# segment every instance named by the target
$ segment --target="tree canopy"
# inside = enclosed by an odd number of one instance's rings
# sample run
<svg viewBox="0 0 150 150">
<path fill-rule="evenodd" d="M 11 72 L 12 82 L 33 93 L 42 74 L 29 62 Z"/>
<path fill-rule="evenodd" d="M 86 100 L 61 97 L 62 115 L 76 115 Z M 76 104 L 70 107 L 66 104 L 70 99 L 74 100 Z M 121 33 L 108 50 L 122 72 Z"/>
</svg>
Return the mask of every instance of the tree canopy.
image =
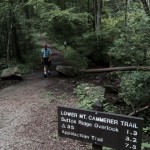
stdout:
<svg viewBox="0 0 150 150">
<path fill-rule="evenodd" d="M 83 69 L 93 66 L 107 67 L 138 66 L 149 66 L 150 64 L 150 0 L 72 0 L 1 0 L 0 5 L 0 70 L 14 63 L 26 64 L 31 58 L 34 58 L 35 49 L 39 49 L 38 44 L 40 37 L 45 38 L 55 44 L 58 48 L 64 52 L 65 59 L 72 65 L 78 69 Z M 135 72 L 130 72 L 119 74 L 120 80 L 119 97 L 132 111 L 137 112 L 140 107 L 144 107 L 150 104 L 150 91 L 149 93 L 150 79 L 149 72 L 139 72 L 138 70 Z M 62 47 L 65 40 L 67 44 L 67 48 Z M 3 60 L 6 65 L 2 66 Z M 145 117 L 148 123 L 150 121 Z"/>
</svg>

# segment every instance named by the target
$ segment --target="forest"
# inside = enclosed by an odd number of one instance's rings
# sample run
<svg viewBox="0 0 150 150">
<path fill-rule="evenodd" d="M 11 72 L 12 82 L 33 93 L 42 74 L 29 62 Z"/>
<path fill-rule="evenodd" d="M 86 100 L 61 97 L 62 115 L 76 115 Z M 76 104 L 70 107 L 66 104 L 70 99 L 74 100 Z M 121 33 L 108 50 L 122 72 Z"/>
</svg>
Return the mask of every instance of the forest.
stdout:
<svg viewBox="0 0 150 150">
<path fill-rule="evenodd" d="M 0 71 L 6 68 L 18 65 L 24 74 L 28 72 L 39 64 L 37 57 L 40 51 L 39 40 L 46 39 L 55 46 L 58 50 L 62 51 L 67 62 L 78 70 L 84 70 L 85 73 L 93 73 L 109 72 L 112 78 L 119 78 L 120 82 L 119 87 L 117 90 L 117 99 L 125 109 L 120 113 L 144 118 L 143 137 L 143 147 L 147 150 L 150 146 L 150 75 L 149 71 L 150 61 L 150 0 L 69 0 L 1 0 L 0 5 Z M 117 108 L 112 104 L 107 105 L 106 111 L 117 112 Z M 66 42 L 66 49 L 64 46 L 64 42 Z M 81 92 L 80 88 L 77 92 Z"/>
</svg>

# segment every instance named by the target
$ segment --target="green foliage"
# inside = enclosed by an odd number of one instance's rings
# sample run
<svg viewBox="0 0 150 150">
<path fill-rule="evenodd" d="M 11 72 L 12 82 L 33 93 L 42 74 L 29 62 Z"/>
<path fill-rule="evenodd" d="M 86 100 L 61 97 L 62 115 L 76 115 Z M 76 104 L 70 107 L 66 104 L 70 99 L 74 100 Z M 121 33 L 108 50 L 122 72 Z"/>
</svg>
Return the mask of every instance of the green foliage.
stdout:
<svg viewBox="0 0 150 150">
<path fill-rule="evenodd" d="M 69 46 L 68 45 L 66 49 L 65 50 L 64 45 L 62 45 L 63 43 L 56 42 L 55 44 L 53 41 L 53 46 L 58 50 L 62 51 L 64 53 L 64 57 L 65 61 L 66 62 L 70 65 L 71 65 L 77 69 L 77 70 L 84 69 L 88 67 L 89 61 L 85 56 L 78 52 L 78 50 L 74 49 Z"/>
<path fill-rule="evenodd" d="M 103 150 L 114 150 L 111 148 L 103 147 Z"/>
<path fill-rule="evenodd" d="M 150 73 L 148 72 L 140 72 L 136 71 L 138 72 L 127 73 L 123 74 L 121 78 L 120 88 L 119 96 L 125 103 L 133 108 L 133 110 L 135 110 L 142 106 L 147 105 L 150 100 Z"/>
<path fill-rule="evenodd" d="M 149 126 L 150 124 L 148 124 L 148 126 L 144 128 L 143 129 L 143 141 L 141 142 L 143 142 L 142 146 L 148 148 L 149 147 L 150 149 L 150 127 Z"/>
<path fill-rule="evenodd" d="M 18 63 L 15 59 L 8 64 L 8 67 L 13 67 L 18 66 L 22 74 L 26 74 L 30 72 L 36 68 L 39 67 L 40 61 L 40 49 L 36 48 L 38 49 L 34 49 L 34 51 L 30 50 L 32 51 L 28 52 L 28 56 L 27 54 L 25 55 L 23 55 L 23 57 L 24 63 Z"/>
<path fill-rule="evenodd" d="M 147 134 L 150 133 L 150 127 L 145 127 L 147 128 L 143 128 L 143 132 Z"/>
<path fill-rule="evenodd" d="M 102 32 L 100 31 L 95 32 L 97 33 L 93 32 L 88 32 L 83 35 L 83 41 L 84 45 L 87 44 L 87 47 L 85 48 L 89 47 L 91 51 L 94 51 L 98 50 L 98 49 L 100 50 L 101 48 L 101 51 L 98 52 L 100 53 L 106 48 L 106 44 L 110 43 L 108 42 L 110 41 L 106 40 Z M 85 54 L 87 53 L 88 55 L 93 53 L 91 52 L 89 54 L 88 53 L 89 52 L 85 50 Z"/>
<path fill-rule="evenodd" d="M 23 58 L 25 62 L 25 64 L 27 64 L 31 70 L 35 69 L 36 68 L 40 65 L 41 61 L 41 55 L 40 55 L 41 53 L 41 49 L 37 47 L 38 48 L 35 48 L 29 52 L 28 51 L 28 55 L 24 55 L 24 58 Z"/>
<path fill-rule="evenodd" d="M 81 83 L 83 84 L 79 84 L 76 88 L 75 90 L 75 94 L 76 94 L 79 100 L 79 106 L 82 108 L 91 109 L 92 108 L 91 105 L 94 104 L 93 97 L 93 95 L 90 95 L 90 97 L 87 93 L 88 87 L 91 86 L 90 84 L 86 83 Z"/>
<path fill-rule="evenodd" d="M 90 60 L 89 63 L 100 64 L 103 62 L 108 62 L 106 50 L 110 44 L 111 42 L 101 31 L 97 31 L 96 33 L 93 31 L 89 32 L 87 32 L 82 35 L 81 37 L 77 38 L 75 42 L 71 45 L 77 50 L 77 52 L 81 54 L 85 57 L 86 57 Z"/>
<path fill-rule="evenodd" d="M 69 47 L 64 51 L 64 57 L 69 64 L 70 64 L 78 69 L 88 68 L 87 67 L 88 63 L 88 59 L 87 58 L 83 56 L 79 53 L 73 49 Z"/>
<path fill-rule="evenodd" d="M 27 6 L 31 7 L 33 9 L 34 15 L 32 19 L 33 20 L 28 20 L 31 21 L 34 28 L 35 29 L 39 30 L 37 31 L 42 33 L 45 32 L 43 33 L 48 32 L 49 32 L 50 27 L 51 15 L 51 11 L 52 11 L 56 10 L 55 11 L 59 10 L 59 7 L 53 3 L 44 2 L 46 1 L 44 0 L 40 0 L 36 1 L 32 0 L 29 0 L 28 4 L 27 2 Z"/>
<path fill-rule="evenodd" d="M 101 103 L 104 99 L 104 95 L 101 93 L 104 91 L 100 91 L 100 89 L 95 87 L 95 85 L 87 83 L 80 83 L 75 89 L 74 91 L 77 96 L 79 100 L 79 107 L 88 109 L 92 109 L 92 105 L 96 102 L 101 100 Z"/>
<path fill-rule="evenodd" d="M 148 37 L 149 37 L 150 29 L 149 23 L 149 19 L 141 9 L 137 8 L 134 6 L 132 10 L 131 9 L 127 15 L 128 16 L 127 21 L 125 26 L 125 22 L 120 23 L 122 16 L 118 17 L 120 20 L 116 26 L 115 28 L 117 28 L 119 32 L 118 33 L 120 34 L 116 34 L 114 41 L 113 46 L 110 47 L 109 52 L 108 54 L 114 58 L 118 61 L 115 65 L 119 64 L 126 65 L 137 65 L 143 63 L 144 59 L 146 61 L 149 56 L 149 45 L 148 47 L 150 40 Z"/>
<path fill-rule="evenodd" d="M 89 14 L 85 12 L 86 13 L 78 13 L 76 12 L 72 9 L 68 9 L 64 10 L 57 10 L 51 11 L 50 24 L 51 22 L 51 32 L 61 41 L 68 40 L 66 41 L 72 42 L 72 41 L 75 37 L 80 36 L 88 30 L 89 28 L 88 20 Z"/>
<path fill-rule="evenodd" d="M 146 142 L 142 143 L 142 150 L 144 150 L 148 148 L 150 148 L 150 143 Z"/>
<path fill-rule="evenodd" d="M 31 71 L 29 66 L 24 64 L 18 64 L 19 70 L 22 72 L 20 73 L 24 75 L 30 72 Z"/>
<path fill-rule="evenodd" d="M 119 37 L 121 30 L 122 25 L 123 27 L 123 23 L 124 19 L 123 16 L 118 16 L 120 17 L 115 16 L 111 16 L 111 14 L 108 18 L 104 18 L 102 21 L 103 24 L 101 25 L 103 25 L 102 32 L 104 36 L 108 39 L 113 42 L 114 40 L 114 39 L 118 38 L 118 35 Z"/>
<path fill-rule="evenodd" d="M 2 70 L 8 67 L 6 60 L 7 59 L 0 59 L 0 70 Z"/>
<path fill-rule="evenodd" d="M 118 112 L 118 107 L 105 101 L 106 102 L 103 102 L 104 113 L 105 112 L 119 113 Z"/>
</svg>

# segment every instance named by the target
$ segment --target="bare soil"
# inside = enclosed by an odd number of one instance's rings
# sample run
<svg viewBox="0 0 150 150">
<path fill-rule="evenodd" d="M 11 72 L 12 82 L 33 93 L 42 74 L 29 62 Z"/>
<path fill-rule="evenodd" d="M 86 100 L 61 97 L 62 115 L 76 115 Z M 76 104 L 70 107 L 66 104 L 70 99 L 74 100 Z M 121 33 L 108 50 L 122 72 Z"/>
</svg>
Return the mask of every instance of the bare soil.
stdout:
<svg viewBox="0 0 150 150">
<path fill-rule="evenodd" d="M 57 106 L 64 106 L 75 107 L 77 104 L 77 99 L 73 93 L 73 89 L 75 85 L 74 79 L 70 78 L 65 78 L 59 77 L 54 69 L 51 72 L 51 76 L 47 78 L 43 78 L 43 71 L 41 67 L 36 71 L 32 72 L 24 77 L 24 80 L 20 82 L 14 81 L 1 81 L 0 92 L 0 150 L 87 150 L 91 147 L 86 143 L 69 139 L 59 137 L 57 131 Z M 63 54 L 54 49 L 53 50 L 53 58 L 52 63 L 53 69 L 57 65 L 63 63 Z"/>
</svg>

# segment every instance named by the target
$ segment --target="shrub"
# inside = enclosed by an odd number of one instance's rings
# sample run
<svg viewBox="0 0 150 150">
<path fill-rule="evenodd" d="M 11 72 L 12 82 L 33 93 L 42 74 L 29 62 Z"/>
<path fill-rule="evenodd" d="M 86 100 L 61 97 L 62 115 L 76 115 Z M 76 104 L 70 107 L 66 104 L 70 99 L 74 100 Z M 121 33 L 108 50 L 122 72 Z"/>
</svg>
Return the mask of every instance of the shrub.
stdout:
<svg viewBox="0 0 150 150">
<path fill-rule="evenodd" d="M 116 60 L 117 60 L 117 63 L 115 65 L 119 64 L 124 65 L 139 65 L 144 64 L 148 62 L 149 52 L 149 43 L 150 41 L 148 37 L 149 37 L 150 28 L 149 23 L 149 19 L 142 10 L 139 9 L 135 7 L 132 8 L 128 14 L 128 17 L 126 21 L 126 25 L 125 27 L 123 19 L 122 26 L 121 24 L 116 26 L 116 27 L 121 29 L 119 29 L 120 34 L 117 34 L 117 38 L 116 36 L 113 43 L 113 47 L 112 45 L 109 50 L 109 55 Z M 121 17 L 120 15 L 119 19 Z"/>
<path fill-rule="evenodd" d="M 82 83 L 80 84 L 76 87 L 75 92 L 79 100 L 79 105 L 81 108 L 92 109 L 92 105 L 96 102 L 99 101 L 101 104 L 104 100 L 104 91 L 103 87 L 93 85 L 93 84 L 86 83 Z"/>
<path fill-rule="evenodd" d="M 87 58 L 83 56 L 79 53 L 73 49 L 71 48 L 67 48 L 64 53 L 65 53 L 64 56 L 64 57 L 68 63 L 77 68 L 78 69 L 82 69 L 87 67 L 88 65 L 88 59 Z"/>
<path fill-rule="evenodd" d="M 123 74 L 121 78 L 120 89 L 119 96 L 127 105 L 131 106 L 133 110 L 135 110 L 145 105 L 149 102 L 150 102 L 150 73 L 148 72 L 140 72 L 136 71 L 138 72 L 127 73 Z"/>
</svg>

